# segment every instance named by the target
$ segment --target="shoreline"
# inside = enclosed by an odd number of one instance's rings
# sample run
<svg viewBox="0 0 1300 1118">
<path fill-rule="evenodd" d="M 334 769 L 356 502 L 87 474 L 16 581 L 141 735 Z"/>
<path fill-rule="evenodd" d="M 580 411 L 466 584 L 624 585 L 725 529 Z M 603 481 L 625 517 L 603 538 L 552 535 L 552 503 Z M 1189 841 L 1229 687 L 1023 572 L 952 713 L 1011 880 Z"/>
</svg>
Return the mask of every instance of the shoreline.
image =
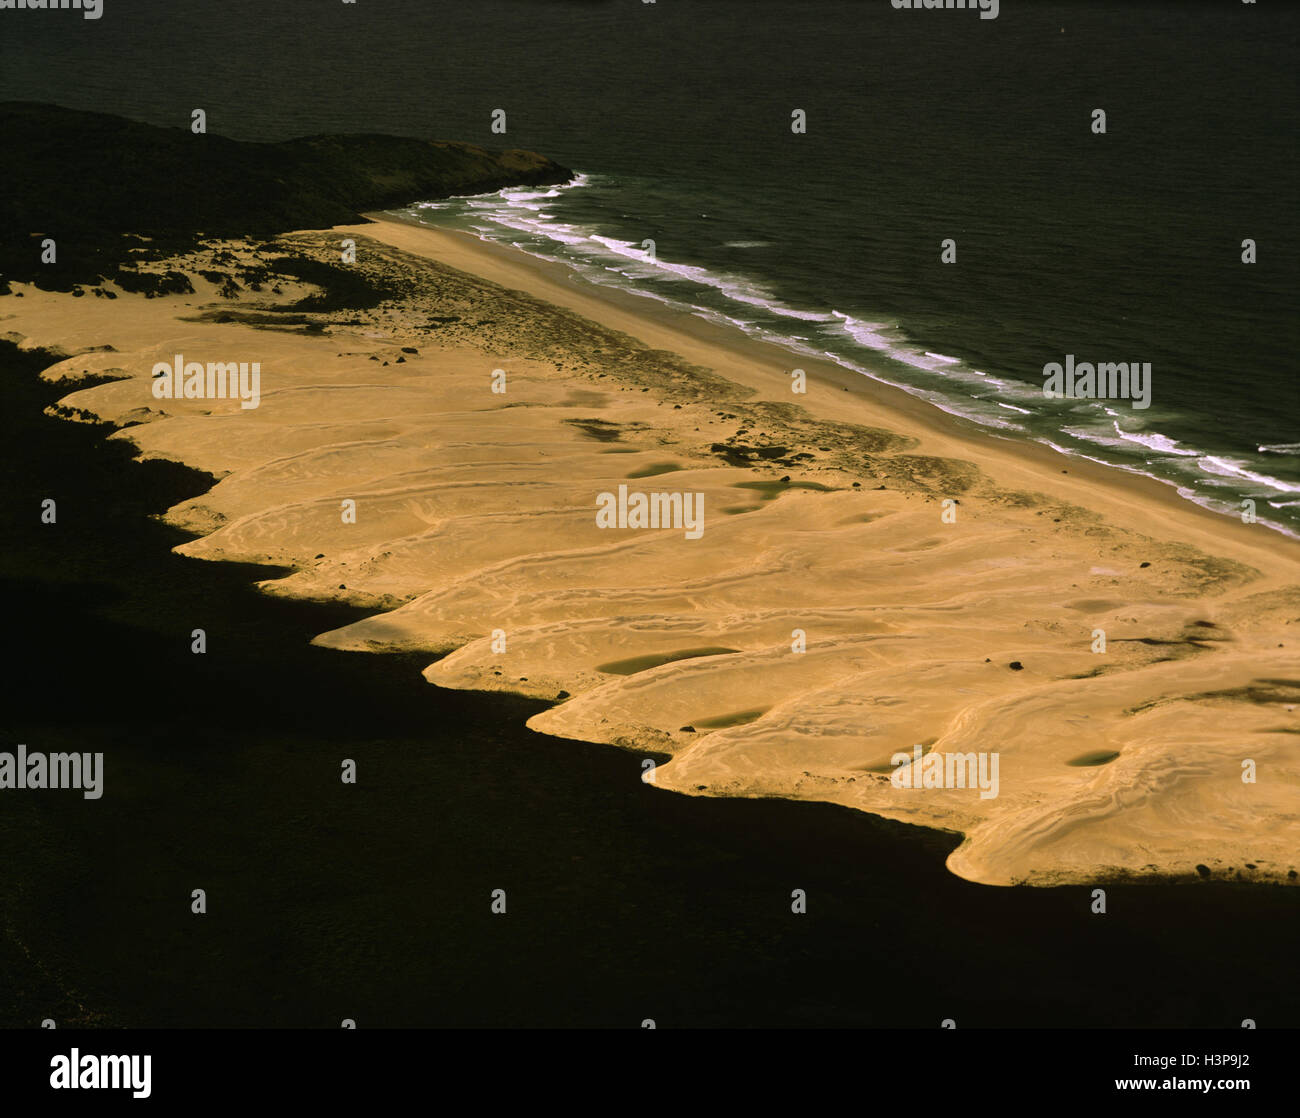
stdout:
<svg viewBox="0 0 1300 1118">
<path fill-rule="evenodd" d="M 619 288 L 590 284 L 564 263 L 545 260 L 515 248 L 450 227 L 436 227 L 389 212 L 367 212 L 362 215 L 373 225 L 341 226 L 335 229 L 375 236 L 374 226 L 409 228 L 428 235 L 423 252 L 419 241 L 389 233 L 378 238 L 421 256 L 475 263 L 470 268 L 502 284 L 536 285 L 549 300 L 590 318 L 614 310 L 633 330 L 639 328 L 656 338 L 677 335 L 682 347 L 701 345 L 742 355 L 770 374 L 774 370 L 805 369 L 810 378 L 861 397 L 884 413 L 883 425 L 893 416 L 922 432 L 969 443 L 983 451 L 1018 456 L 1046 472 L 1067 472 L 1077 484 L 1062 487 L 1070 493 L 1086 493 L 1094 484 L 1111 487 L 1161 508 L 1182 510 L 1204 525 L 1235 534 L 1246 543 L 1259 529 L 1179 496 L 1172 482 L 1063 452 L 1028 438 L 1004 435 L 943 409 L 896 386 L 855 372 L 828 360 L 803 357 L 774 343 L 751 338 L 740 331 Z M 1267 538 L 1279 537 L 1283 548 L 1300 559 L 1300 540 L 1261 524 Z M 784 381 L 769 377 L 765 383 L 755 377 L 754 385 L 766 391 L 787 387 Z M 1142 524 L 1146 511 L 1134 515 L 1133 525 Z M 799 403 L 809 406 L 806 395 Z"/>
<path fill-rule="evenodd" d="M 831 364 L 807 361 L 808 394 L 791 397 L 788 352 L 685 314 L 570 279 L 569 270 L 458 232 L 387 221 L 284 235 L 278 245 L 329 260 L 342 236 L 356 236 L 361 272 L 391 294 L 366 306 L 296 314 L 277 324 L 262 299 L 230 296 L 196 277 L 196 294 L 93 300 L 26 289 L 6 319 L 34 344 L 56 340 L 78 354 L 45 372 L 51 380 L 105 372 L 119 379 L 71 393 L 61 403 L 110 420 L 149 457 L 174 457 L 222 479 L 209 492 L 171 508 L 166 519 L 196 535 L 180 554 L 290 568 L 261 587 L 274 596 L 358 604 L 381 612 L 315 637 L 327 649 L 443 654 L 423 674 L 441 688 L 514 693 L 554 704 L 527 722 L 547 735 L 672 756 L 655 770 L 658 787 L 692 795 L 820 800 L 966 837 L 947 864 L 960 877 L 997 885 L 1220 875 L 1248 865 L 1251 880 L 1294 882 L 1294 759 L 1286 755 L 1300 664 L 1281 640 L 1300 592 L 1299 551 L 1284 536 L 1199 509 L 1156 482 L 979 430 L 905 393 Z M 712 510 L 703 539 L 601 532 L 590 511 L 595 494 L 640 477 L 689 485 Z M 267 373 L 261 407 L 244 412 L 235 400 L 150 400 L 149 370 L 160 355 L 213 351 L 259 355 Z M 889 781 L 891 755 L 917 742 L 949 759 L 990 749 L 1003 758 L 1003 797 L 976 800 L 951 787 L 900 797 Z M 1271 778 L 1255 793 L 1234 778 L 1244 750 Z M 509 370 L 510 393 L 493 395 L 487 377 L 496 363 Z M 255 269 L 259 252 L 234 242 L 221 251 Z M 351 494 L 364 514 L 339 524 L 337 500 Z M 1101 661 L 1088 644 L 1101 625 L 1112 640 Z"/>
</svg>

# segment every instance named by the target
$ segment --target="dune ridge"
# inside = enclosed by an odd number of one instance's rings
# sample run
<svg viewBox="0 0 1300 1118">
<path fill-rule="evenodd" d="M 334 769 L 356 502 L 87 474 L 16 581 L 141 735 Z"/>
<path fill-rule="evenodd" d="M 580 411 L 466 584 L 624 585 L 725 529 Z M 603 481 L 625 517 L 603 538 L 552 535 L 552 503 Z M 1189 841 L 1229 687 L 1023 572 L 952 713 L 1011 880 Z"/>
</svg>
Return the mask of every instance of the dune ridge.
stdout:
<svg viewBox="0 0 1300 1118">
<path fill-rule="evenodd" d="M 194 294 L 86 298 L 19 285 L 1 301 L 8 336 L 70 354 L 43 375 L 69 383 L 62 414 L 103 417 L 149 456 L 171 457 L 219 478 L 211 490 L 166 514 L 196 537 L 178 550 L 194 558 L 284 564 L 292 573 L 259 584 L 268 594 L 353 600 L 376 614 L 315 639 L 336 650 L 429 652 L 426 679 L 441 687 L 518 692 L 556 703 L 528 722 L 538 732 L 671 756 L 652 771 L 657 788 L 692 794 L 824 800 L 966 836 L 947 863 L 954 874 L 986 884 L 1053 884 L 1162 874 L 1294 883 L 1299 835 L 1300 546 L 1269 531 L 1205 513 L 1149 482 L 976 433 L 885 387 L 807 361 L 808 393 L 791 393 L 791 357 L 707 325 L 581 288 L 560 271 L 459 236 L 386 221 L 279 237 L 280 250 L 337 262 L 341 237 L 357 241 L 357 267 L 385 295 L 372 305 L 284 314 L 261 293 L 231 290 L 198 274 L 233 259 L 255 266 L 268 249 L 228 240 L 166 265 L 193 277 Z M 149 370 L 178 353 L 196 360 L 259 360 L 262 401 L 153 399 Z M 597 498 L 618 490 L 702 494 L 705 531 L 599 528 Z M 998 795 L 969 788 L 895 788 L 891 759 L 919 744 L 928 755 L 998 754 Z M 285 297 L 312 291 L 285 280 Z M 115 378 L 78 389 L 82 377 Z"/>
</svg>

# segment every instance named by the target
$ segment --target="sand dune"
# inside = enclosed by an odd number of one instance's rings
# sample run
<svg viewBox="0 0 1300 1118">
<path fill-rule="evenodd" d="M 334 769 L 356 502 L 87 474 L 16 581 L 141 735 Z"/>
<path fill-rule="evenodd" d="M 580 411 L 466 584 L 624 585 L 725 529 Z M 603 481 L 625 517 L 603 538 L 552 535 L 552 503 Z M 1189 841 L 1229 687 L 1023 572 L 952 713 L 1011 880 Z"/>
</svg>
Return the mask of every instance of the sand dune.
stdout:
<svg viewBox="0 0 1300 1118">
<path fill-rule="evenodd" d="M 179 550 L 196 558 L 283 563 L 294 573 L 261 584 L 270 594 L 355 600 L 378 612 L 315 640 L 333 649 L 443 653 L 424 673 L 438 687 L 514 691 L 557 702 L 528 724 L 543 733 L 672 755 L 653 775 L 657 787 L 692 794 L 818 799 L 966 835 L 948 866 L 974 882 L 1043 884 L 1155 873 L 1293 881 L 1300 842 L 1300 546 L 1262 528 L 1210 515 L 1155 484 L 971 431 L 899 393 L 808 361 L 809 393 L 791 394 L 788 356 L 689 318 L 583 288 L 558 271 L 456 235 L 382 223 L 284 239 L 295 250 L 331 259 L 341 235 L 357 239 L 360 267 L 401 289 L 374 308 L 311 313 L 308 324 L 272 329 L 239 319 L 256 308 L 250 293 L 232 302 L 196 275 L 196 296 L 75 298 L 18 286 L 24 297 L 0 299 L 6 333 L 74 354 L 45 372 L 69 385 L 90 374 L 121 378 L 68 394 L 60 404 L 117 422 L 145 454 L 181 460 L 220 478 L 211 490 L 170 510 L 169 519 L 197 534 Z M 260 361 L 262 401 L 154 399 L 149 370 L 178 353 L 195 360 Z M 597 502 L 617 490 L 702 495 L 704 531 L 598 527 Z M 927 756 L 998 755 L 997 796 L 969 787 L 896 788 L 892 758 L 921 744 Z"/>
</svg>

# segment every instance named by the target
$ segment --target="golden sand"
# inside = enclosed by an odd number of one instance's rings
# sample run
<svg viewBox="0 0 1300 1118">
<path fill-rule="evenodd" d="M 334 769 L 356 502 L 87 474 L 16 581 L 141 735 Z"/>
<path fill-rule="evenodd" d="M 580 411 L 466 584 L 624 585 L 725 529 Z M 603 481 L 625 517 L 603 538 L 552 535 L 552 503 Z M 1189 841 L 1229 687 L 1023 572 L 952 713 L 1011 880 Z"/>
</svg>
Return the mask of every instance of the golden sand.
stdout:
<svg viewBox="0 0 1300 1118">
<path fill-rule="evenodd" d="M 518 692 L 558 702 L 528 724 L 541 733 L 672 755 L 653 775 L 657 787 L 690 794 L 815 799 L 965 834 L 948 867 L 974 882 L 1050 884 L 1159 873 L 1292 880 L 1300 844 L 1300 546 L 1264 528 L 1205 513 L 1157 483 L 979 432 L 898 391 L 627 295 L 594 290 L 560 268 L 457 234 L 386 222 L 283 238 L 284 246 L 336 261 L 343 236 L 357 240 L 358 268 L 402 281 L 403 293 L 373 310 L 313 314 L 307 327 L 267 328 L 237 319 L 270 297 L 245 291 L 233 301 L 196 275 L 194 296 L 80 298 L 23 287 L 0 301 L 1 333 L 73 355 L 44 374 L 70 381 L 62 404 L 127 427 L 114 436 L 220 477 L 210 492 L 172 508 L 166 518 L 196 534 L 180 551 L 199 558 L 286 564 L 294 573 L 260 584 L 267 593 L 370 605 L 374 616 L 315 638 L 332 649 L 444 653 L 424 673 L 438 687 Z M 180 354 L 187 360 L 259 362 L 262 394 L 256 409 L 232 399 L 156 399 L 150 370 Z M 703 532 L 597 526 L 598 501 L 624 492 L 702 494 Z M 997 796 L 971 787 L 898 788 L 892 758 L 919 745 L 927 756 L 997 755 Z M 76 391 L 76 379 L 105 372 L 121 379 Z M 794 365 L 808 372 L 807 393 L 791 392 Z"/>
</svg>

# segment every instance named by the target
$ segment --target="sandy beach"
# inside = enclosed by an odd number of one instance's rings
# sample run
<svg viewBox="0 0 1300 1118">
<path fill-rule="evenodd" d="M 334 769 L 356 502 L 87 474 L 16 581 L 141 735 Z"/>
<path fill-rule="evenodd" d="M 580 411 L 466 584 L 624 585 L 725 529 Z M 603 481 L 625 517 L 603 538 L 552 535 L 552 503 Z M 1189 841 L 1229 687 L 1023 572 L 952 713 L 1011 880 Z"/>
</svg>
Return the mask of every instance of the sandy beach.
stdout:
<svg viewBox="0 0 1300 1118">
<path fill-rule="evenodd" d="M 200 559 L 280 563 L 295 573 L 261 584 L 267 594 L 355 603 L 376 610 L 370 618 L 315 637 L 331 649 L 429 653 L 428 682 L 443 688 L 515 692 L 556 703 L 527 724 L 539 733 L 672 755 L 647 778 L 671 793 L 819 800 L 964 835 L 948 869 L 976 883 L 1043 885 L 1156 875 L 1294 882 L 1300 838 L 1300 717 L 1300 545 L 1270 530 L 1200 510 L 1157 482 L 984 433 L 899 391 L 627 294 L 594 289 L 561 268 L 460 234 L 382 221 L 281 237 L 274 245 L 227 242 L 166 265 L 191 277 L 195 293 L 148 298 L 103 284 L 115 298 L 47 292 L 22 284 L 0 302 L 1 334 L 70 355 L 43 374 L 68 386 L 59 414 L 103 417 L 147 456 L 178 460 L 220 479 L 209 492 L 171 508 L 166 519 L 196 535 L 179 550 Z M 280 251 L 337 263 L 343 240 L 356 241 L 355 268 L 386 291 L 378 306 L 274 315 L 266 304 L 312 293 L 286 281 L 278 295 L 203 278 L 199 271 L 239 273 Z M 184 362 L 256 362 L 261 372 L 257 407 L 235 398 L 158 398 L 152 370 Z M 635 494 L 664 494 L 701 515 L 654 529 L 601 521 L 602 501 L 621 510 Z M 961 773 L 964 757 L 979 758 L 994 787 L 900 787 L 898 756 L 919 749 L 910 772 Z M 116 378 L 79 389 L 85 376 Z"/>
</svg>

